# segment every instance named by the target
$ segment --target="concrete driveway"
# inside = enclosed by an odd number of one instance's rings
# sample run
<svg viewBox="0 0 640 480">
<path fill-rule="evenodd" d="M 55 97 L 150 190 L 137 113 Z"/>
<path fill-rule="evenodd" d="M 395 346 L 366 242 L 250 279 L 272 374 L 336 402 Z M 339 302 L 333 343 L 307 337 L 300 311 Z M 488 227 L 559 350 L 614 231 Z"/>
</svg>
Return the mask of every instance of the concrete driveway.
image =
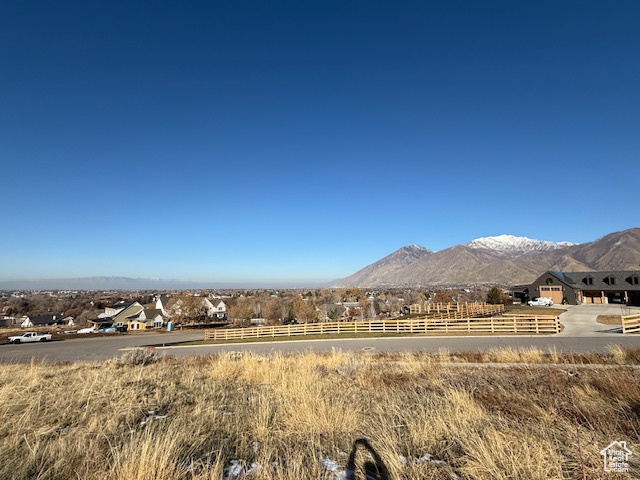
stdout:
<svg viewBox="0 0 640 480">
<path fill-rule="evenodd" d="M 568 306 L 566 311 L 560 315 L 560 320 L 565 328 L 558 336 L 565 337 L 618 337 L 622 336 L 621 327 L 601 324 L 597 322 L 598 315 L 628 315 L 640 313 L 640 307 L 630 307 L 623 305 L 600 305 L 584 304 L 582 305 Z"/>
</svg>

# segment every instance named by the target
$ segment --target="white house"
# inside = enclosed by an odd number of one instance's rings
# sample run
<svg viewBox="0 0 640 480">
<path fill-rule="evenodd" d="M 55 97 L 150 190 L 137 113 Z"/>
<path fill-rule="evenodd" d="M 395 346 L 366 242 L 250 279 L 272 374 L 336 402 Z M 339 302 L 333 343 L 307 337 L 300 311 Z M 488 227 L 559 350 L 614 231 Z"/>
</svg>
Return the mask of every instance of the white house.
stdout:
<svg viewBox="0 0 640 480">
<path fill-rule="evenodd" d="M 212 304 L 213 306 L 213 315 L 210 316 L 214 316 L 219 320 L 225 320 L 227 317 L 227 309 L 226 305 L 223 301 L 218 299 L 214 299 Z"/>
</svg>

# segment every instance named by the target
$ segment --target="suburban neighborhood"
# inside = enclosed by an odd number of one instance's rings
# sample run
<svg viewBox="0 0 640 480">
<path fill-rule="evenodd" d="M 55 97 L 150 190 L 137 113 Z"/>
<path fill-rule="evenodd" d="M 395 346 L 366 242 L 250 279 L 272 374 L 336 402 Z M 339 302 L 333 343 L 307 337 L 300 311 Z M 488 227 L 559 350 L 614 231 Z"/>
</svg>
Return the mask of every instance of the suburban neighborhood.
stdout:
<svg viewBox="0 0 640 480">
<path fill-rule="evenodd" d="M 0 480 L 640 480 L 640 231 L 637 195 L 640 168 L 640 1 L 595 2 L 431 1 L 88 1 L 1 1 L 0 143 L 2 211 L 0 232 Z"/>
</svg>

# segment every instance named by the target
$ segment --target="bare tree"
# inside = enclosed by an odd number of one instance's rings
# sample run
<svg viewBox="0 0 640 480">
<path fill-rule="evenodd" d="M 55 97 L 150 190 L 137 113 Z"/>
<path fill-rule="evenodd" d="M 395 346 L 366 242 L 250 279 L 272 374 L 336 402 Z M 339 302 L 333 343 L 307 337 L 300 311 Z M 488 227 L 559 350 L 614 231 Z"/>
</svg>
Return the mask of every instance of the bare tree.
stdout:
<svg viewBox="0 0 640 480">
<path fill-rule="evenodd" d="M 296 319 L 301 321 L 307 323 L 317 322 L 318 319 L 317 312 L 314 305 L 309 302 L 303 300 L 299 300 L 294 303 L 293 307 Z"/>
</svg>

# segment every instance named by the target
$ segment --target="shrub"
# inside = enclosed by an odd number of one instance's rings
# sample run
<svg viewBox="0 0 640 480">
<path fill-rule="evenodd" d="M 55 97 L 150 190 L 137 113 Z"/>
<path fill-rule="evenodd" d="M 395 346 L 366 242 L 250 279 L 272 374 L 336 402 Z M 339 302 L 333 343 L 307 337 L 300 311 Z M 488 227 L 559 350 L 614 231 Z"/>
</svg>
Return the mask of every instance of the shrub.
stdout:
<svg viewBox="0 0 640 480">
<path fill-rule="evenodd" d="M 130 365 L 143 365 L 141 366 L 152 364 L 157 362 L 160 358 L 155 350 L 147 349 L 135 349 L 126 352 L 122 356 L 117 359 L 117 363 L 119 366 Z"/>
</svg>

